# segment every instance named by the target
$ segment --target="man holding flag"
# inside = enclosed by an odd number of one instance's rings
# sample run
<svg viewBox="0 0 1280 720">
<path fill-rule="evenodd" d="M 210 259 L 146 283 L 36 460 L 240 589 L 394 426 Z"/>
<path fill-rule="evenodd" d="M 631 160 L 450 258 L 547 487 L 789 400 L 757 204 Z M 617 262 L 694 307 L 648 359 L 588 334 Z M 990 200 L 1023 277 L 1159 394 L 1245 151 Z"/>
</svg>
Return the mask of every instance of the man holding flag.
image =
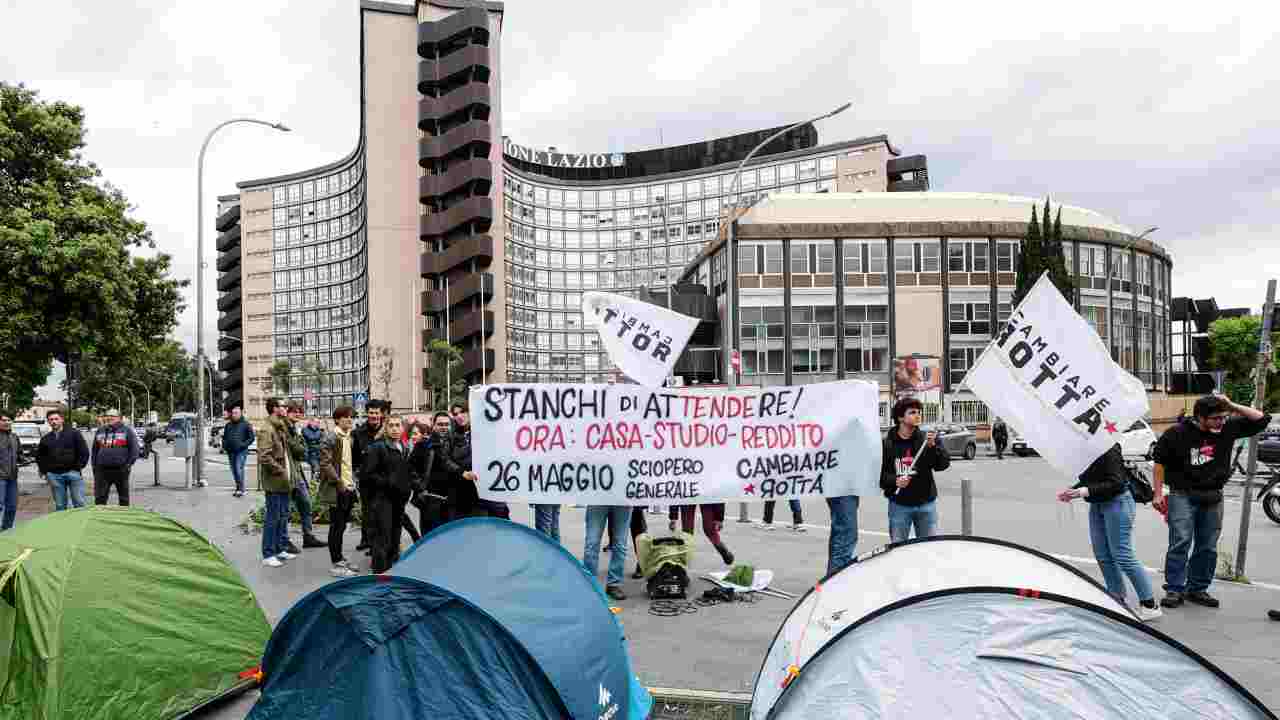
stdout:
<svg viewBox="0 0 1280 720">
<path fill-rule="evenodd" d="M 885 436 L 880 485 L 889 501 L 888 516 L 891 542 L 897 543 L 908 540 L 913 526 L 918 539 L 935 535 L 937 525 L 937 489 L 933 473 L 946 470 L 950 465 L 950 458 L 944 446 L 936 441 L 935 432 L 924 433 L 920 428 L 923 406 L 918 399 L 908 397 L 898 401 L 891 412 L 895 427 Z"/>
</svg>

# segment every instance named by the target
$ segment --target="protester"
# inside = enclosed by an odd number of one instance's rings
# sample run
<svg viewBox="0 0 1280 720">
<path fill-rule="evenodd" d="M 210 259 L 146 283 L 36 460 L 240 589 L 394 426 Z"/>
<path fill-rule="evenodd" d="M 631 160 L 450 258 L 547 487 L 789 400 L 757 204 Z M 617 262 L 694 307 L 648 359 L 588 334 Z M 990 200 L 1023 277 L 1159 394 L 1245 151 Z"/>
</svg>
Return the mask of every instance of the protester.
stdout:
<svg viewBox="0 0 1280 720">
<path fill-rule="evenodd" d="M 306 455 L 300 439 L 294 437 L 289 429 L 286 405 L 278 398 L 272 397 L 267 400 L 266 409 L 269 415 L 267 426 L 258 440 L 259 479 L 266 496 L 262 546 L 263 565 L 277 568 L 282 566 L 284 561 L 297 557 L 296 553 L 289 551 L 285 544 L 289 514 L 289 497 L 301 472 L 299 465 Z"/>
<path fill-rule="evenodd" d="M 801 505 L 799 499 L 791 499 L 787 502 L 792 513 L 793 520 L 792 529 L 797 532 L 804 532 L 807 530 L 803 526 L 803 517 Z M 773 522 L 776 501 L 771 500 L 764 502 L 763 517 L 763 528 L 767 531 L 774 531 L 775 529 Z"/>
<path fill-rule="evenodd" d="M 474 474 L 459 468 L 453 459 L 451 421 L 447 413 L 436 412 L 428 435 L 414 447 L 409 461 L 416 481 L 414 504 L 419 510 L 421 531 L 424 536 L 455 517 L 455 510 L 451 500 L 457 493 L 456 486 L 473 482 Z"/>
<path fill-rule="evenodd" d="M 1007 425 L 998 417 L 992 429 L 992 438 L 999 461 L 1003 459 L 1003 454 L 1008 443 L 1009 437 Z"/>
<path fill-rule="evenodd" d="M 41 438 L 36 451 L 36 462 L 40 476 L 50 484 L 53 494 L 56 511 L 66 510 L 69 504 L 77 508 L 85 506 L 84 487 L 82 472 L 90 460 L 90 451 L 82 433 L 65 426 L 65 419 L 62 409 L 50 410 L 46 419 L 52 429 Z"/>
<path fill-rule="evenodd" d="M 358 574 L 359 568 L 343 556 L 343 539 L 356 499 L 355 473 L 352 458 L 352 431 L 354 411 L 350 406 L 340 406 L 333 411 L 335 430 L 327 434 L 321 446 L 318 470 L 320 479 L 319 494 L 320 502 L 330 508 L 330 518 L 328 544 L 332 566 L 329 573 L 336 577 L 350 577 Z"/>
<path fill-rule="evenodd" d="M 18 465 L 21 454 L 21 443 L 12 429 L 12 416 L 8 411 L 0 410 L 0 484 L 3 484 L 3 492 L 0 496 L 2 505 L 0 524 L 0 531 L 8 530 L 15 525 L 18 491 Z"/>
<path fill-rule="evenodd" d="M 326 431 L 322 424 L 315 418 L 311 418 L 301 425 L 301 431 L 306 453 L 306 462 L 310 468 L 312 477 L 314 478 L 318 468 L 320 450 L 326 435 Z"/>
<path fill-rule="evenodd" d="M 632 508 L 627 506 L 613 506 L 593 505 L 586 508 L 586 534 L 583 555 L 583 564 L 589 574 L 594 578 L 598 572 L 601 538 L 607 524 L 609 528 L 609 548 L 610 556 L 605 586 L 606 594 L 609 598 L 620 601 L 626 598 L 621 586 L 624 579 L 627 549 L 626 536 L 629 525 Z"/>
<path fill-rule="evenodd" d="M 1128 577 L 1139 600 L 1137 611 L 1138 617 L 1146 623 L 1162 617 L 1162 612 L 1155 602 L 1151 583 L 1143 566 L 1136 558 L 1133 547 L 1132 536 L 1136 505 L 1128 482 L 1120 445 L 1116 444 L 1088 467 L 1075 485 L 1058 493 L 1057 497 L 1060 501 L 1069 503 L 1072 499 L 1083 498 L 1089 505 L 1089 523 L 1091 544 L 1108 592 L 1125 604 L 1126 592 L 1124 576 Z"/>
<path fill-rule="evenodd" d="M 549 536 L 557 543 L 561 542 L 560 529 L 559 525 L 561 504 L 532 504 L 535 529 Z"/>
<path fill-rule="evenodd" d="M 465 412 L 465 405 L 459 402 L 455 402 L 450 405 L 448 414 L 451 422 L 455 424 L 455 429 L 458 422 L 459 422 L 458 417 L 460 413 Z"/>
<path fill-rule="evenodd" d="M 909 538 L 913 525 L 917 539 L 935 535 L 938 522 L 936 503 L 937 489 L 933 473 L 946 470 L 950 464 L 950 458 L 943 444 L 936 442 L 936 433 L 926 433 L 919 428 L 922 420 L 923 406 L 916 398 L 903 398 L 895 404 L 892 414 L 893 428 L 886 435 L 884 442 L 880 485 L 888 501 L 889 530 L 891 542 L 902 542 Z"/>
<path fill-rule="evenodd" d="M 303 533 L 303 549 L 327 547 L 327 543 L 313 534 L 314 513 L 309 484 L 306 476 L 302 471 L 302 465 L 298 465 L 290 497 L 294 507 L 298 510 Z M 302 445 L 304 452 L 303 460 L 309 464 L 308 454 L 309 452 L 303 431 L 304 411 L 302 404 L 297 401 L 289 401 L 288 406 L 287 418 L 291 435 L 295 439 Z M 286 525 L 286 546 L 291 553 L 296 553 L 296 548 L 287 537 L 287 522 Z"/>
<path fill-rule="evenodd" d="M 223 430 L 222 441 L 222 449 L 228 455 L 229 463 L 236 488 L 232 497 L 243 497 L 245 493 L 245 469 L 249 450 L 256 438 L 253 426 L 243 415 L 242 409 L 239 405 L 231 407 L 230 418 Z"/>
<path fill-rule="evenodd" d="M 829 512 L 831 530 L 829 535 L 827 576 L 831 575 L 852 563 L 858 537 L 858 520 L 857 516 L 860 502 L 859 496 L 853 495 L 825 497 Z"/>
<path fill-rule="evenodd" d="M 400 417 L 389 417 L 384 420 L 378 436 L 366 450 L 363 468 L 363 482 L 366 486 L 365 499 L 369 504 L 365 516 L 371 525 L 368 535 L 371 548 L 371 570 L 375 573 L 385 573 L 399 558 L 403 508 L 410 495 L 407 468 L 408 453 L 401 439 L 402 423 Z"/>
<path fill-rule="evenodd" d="M 669 511 L 670 527 L 674 531 L 677 515 L 680 520 L 681 528 L 684 533 L 692 535 L 694 531 L 694 514 L 701 508 L 703 532 L 720 555 L 726 565 L 733 565 L 734 556 L 722 539 L 720 533 L 723 527 L 725 512 L 725 506 L 722 502 L 698 505 L 672 505 Z"/>
<path fill-rule="evenodd" d="M 1272 417 L 1259 410 L 1238 405 L 1219 394 L 1199 398 L 1193 406 L 1193 420 L 1177 424 L 1165 431 L 1158 441 L 1154 454 L 1153 508 L 1166 515 L 1169 531 L 1169 545 L 1165 562 L 1165 597 L 1160 601 L 1164 608 L 1178 608 L 1186 601 L 1213 608 L 1220 606 L 1219 600 L 1208 593 L 1217 565 L 1217 544 L 1221 533 L 1223 517 L 1223 488 L 1231 474 L 1230 451 L 1237 440 L 1255 435 L 1267 427 Z M 1162 494 L 1166 481 L 1171 490 L 1167 498 Z"/>
<path fill-rule="evenodd" d="M 365 494 L 365 484 L 363 478 L 364 456 L 367 449 L 377 437 L 381 430 L 385 405 L 381 400 L 371 399 L 366 405 L 366 422 L 353 431 L 353 465 L 357 474 L 357 488 L 361 510 L 361 539 L 356 549 L 365 551 L 369 555 L 368 514 L 370 507 Z"/>
<path fill-rule="evenodd" d="M 139 451 L 138 440 L 131 427 L 122 423 L 120 412 L 111 408 L 106 415 L 108 424 L 101 428 L 96 433 L 91 455 L 95 485 L 95 504 L 107 505 L 111 487 L 116 486 L 119 505 L 124 506 L 130 505 L 129 488 L 129 478 L 132 466 L 137 459 Z"/>
<path fill-rule="evenodd" d="M 462 517 L 473 516 L 510 519 L 510 511 L 508 505 L 504 502 L 479 499 L 476 485 L 477 476 L 472 471 L 471 429 L 468 411 L 465 406 L 455 403 L 453 419 L 454 429 L 452 443 L 452 457 L 457 466 L 464 472 L 470 473 L 470 482 L 456 484 L 459 489 L 457 501 L 458 511 Z"/>
</svg>

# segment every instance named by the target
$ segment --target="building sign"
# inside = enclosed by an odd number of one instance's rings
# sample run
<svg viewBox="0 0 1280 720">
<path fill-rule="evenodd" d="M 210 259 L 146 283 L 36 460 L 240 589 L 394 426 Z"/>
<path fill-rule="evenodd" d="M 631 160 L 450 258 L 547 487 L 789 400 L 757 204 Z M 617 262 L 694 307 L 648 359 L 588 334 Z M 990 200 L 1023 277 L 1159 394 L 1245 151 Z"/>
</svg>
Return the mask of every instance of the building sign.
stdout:
<svg viewBox="0 0 1280 720">
<path fill-rule="evenodd" d="M 537 150 L 514 143 L 504 137 L 504 154 L 514 159 L 548 167 L 595 169 L 611 167 L 621 167 L 625 165 L 625 155 L 621 153 L 611 153 L 571 154 Z"/>
</svg>

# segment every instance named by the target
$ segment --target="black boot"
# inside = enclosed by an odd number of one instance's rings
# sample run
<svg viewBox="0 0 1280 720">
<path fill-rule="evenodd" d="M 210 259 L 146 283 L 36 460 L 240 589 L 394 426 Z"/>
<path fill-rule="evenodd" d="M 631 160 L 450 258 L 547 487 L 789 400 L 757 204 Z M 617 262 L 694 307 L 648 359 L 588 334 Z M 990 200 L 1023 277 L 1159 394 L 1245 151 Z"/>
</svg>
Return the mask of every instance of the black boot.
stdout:
<svg viewBox="0 0 1280 720">
<path fill-rule="evenodd" d="M 328 547 L 327 542 L 320 539 L 313 535 L 307 534 L 309 535 L 304 535 L 304 539 L 303 548 L 317 548 Z"/>
<path fill-rule="evenodd" d="M 729 550 L 725 544 L 721 543 L 714 546 L 720 555 L 725 564 L 731 566 L 734 561 L 734 554 Z"/>
</svg>

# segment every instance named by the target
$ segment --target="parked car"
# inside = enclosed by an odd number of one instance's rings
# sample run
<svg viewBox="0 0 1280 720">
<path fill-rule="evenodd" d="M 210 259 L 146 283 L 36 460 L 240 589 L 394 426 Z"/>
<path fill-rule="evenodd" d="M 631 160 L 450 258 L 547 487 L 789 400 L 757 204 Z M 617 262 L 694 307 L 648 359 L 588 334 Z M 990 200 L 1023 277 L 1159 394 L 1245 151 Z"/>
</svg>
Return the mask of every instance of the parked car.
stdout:
<svg viewBox="0 0 1280 720">
<path fill-rule="evenodd" d="M 962 457 L 967 460 L 972 460 L 976 455 L 977 442 L 975 434 L 966 427 L 959 425 L 938 425 L 925 428 L 929 431 L 938 432 L 938 437 L 950 455 L 954 458 Z"/>
<path fill-rule="evenodd" d="M 1121 446 L 1122 454 L 1127 457 L 1141 457 L 1145 459 L 1150 459 L 1154 452 L 1157 436 L 1145 420 L 1139 419 L 1122 433 L 1119 441 Z"/>
<path fill-rule="evenodd" d="M 38 424 L 30 423 L 19 423 L 13 425 L 12 430 L 19 440 L 21 457 L 19 459 L 19 464 L 26 464 L 34 462 L 36 450 L 43 434 Z"/>
<path fill-rule="evenodd" d="M 1271 424 L 1259 437 L 1258 460 L 1263 463 L 1275 465 L 1280 465 L 1280 424 Z"/>
<path fill-rule="evenodd" d="M 1033 455 L 1038 455 L 1038 452 L 1023 438 L 1019 432 L 1015 430 L 1011 430 L 1010 451 L 1019 457 L 1023 457 Z"/>
</svg>

